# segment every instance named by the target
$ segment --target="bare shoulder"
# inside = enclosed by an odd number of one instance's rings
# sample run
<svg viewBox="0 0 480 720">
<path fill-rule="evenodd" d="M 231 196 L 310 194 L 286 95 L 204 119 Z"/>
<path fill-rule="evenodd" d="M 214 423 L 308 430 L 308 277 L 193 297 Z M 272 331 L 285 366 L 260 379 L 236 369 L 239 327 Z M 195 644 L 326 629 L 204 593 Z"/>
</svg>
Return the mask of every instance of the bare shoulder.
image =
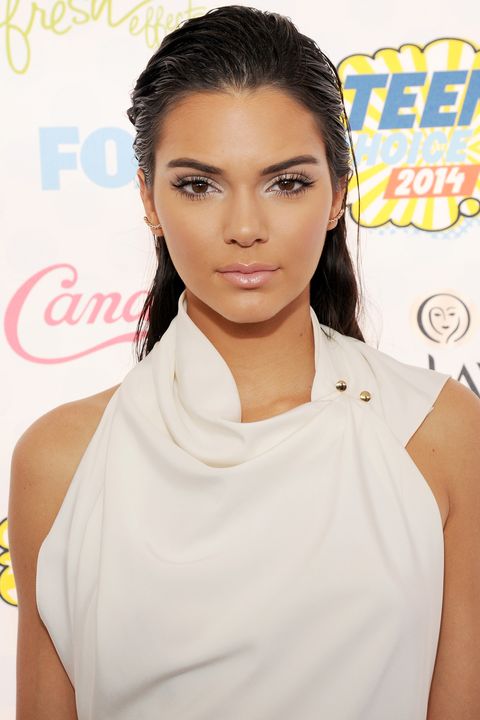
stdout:
<svg viewBox="0 0 480 720">
<path fill-rule="evenodd" d="M 48 411 L 33 422 L 25 431 L 17 443 L 32 439 L 40 433 L 41 436 L 44 432 L 48 435 L 49 431 L 56 431 L 59 427 L 65 429 L 66 439 L 70 439 L 68 433 L 82 431 L 85 437 L 93 434 L 109 401 L 119 386 L 115 385 L 97 393 L 75 400 L 66 402 Z M 79 440 L 81 445 L 81 438 L 77 435 L 75 439 Z"/>
<path fill-rule="evenodd" d="M 113 395 L 120 385 L 118 384 L 90 396 L 68 403 L 60 407 L 74 406 L 79 403 L 86 412 L 92 412 L 92 420 L 96 417 L 100 419 L 108 403 Z"/>
<path fill-rule="evenodd" d="M 11 459 L 10 484 L 8 507 L 8 533 L 11 559 L 18 602 L 17 660 L 17 717 L 34 717 L 39 720 L 55 717 L 76 720 L 75 696 L 73 688 L 48 632 L 39 615 L 36 600 L 36 579 L 38 552 L 56 517 L 79 462 L 117 385 L 94 395 L 60 405 L 40 416 L 27 428 L 16 442 Z"/>
<path fill-rule="evenodd" d="M 460 502 L 465 502 L 472 490 L 471 483 L 480 484 L 478 473 L 480 466 L 480 398 L 471 390 L 455 379 L 449 378 L 442 388 L 431 411 L 409 441 L 407 449 L 425 476 L 438 500 L 440 507 L 444 506 L 443 518 L 445 527 L 447 518 L 451 517 L 454 507 Z"/>
<path fill-rule="evenodd" d="M 480 524 L 478 520 L 480 511 L 480 399 L 476 394 L 460 382 L 449 378 L 440 393 L 423 431 L 428 439 L 425 447 L 436 455 L 436 466 L 448 491 L 449 503 L 448 519 L 444 529 L 445 559 L 442 616 L 438 647 L 428 704 L 428 718 L 478 718 L 480 710 L 480 687 L 478 680 L 480 665 L 480 618 L 478 610 L 480 594 Z"/>
<path fill-rule="evenodd" d="M 11 459 L 11 470 L 9 507 L 9 528 L 15 529 L 17 515 L 32 528 L 35 542 L 41 541 L 48 532 L 62 502 L 71 480 L 82 456 L 99 423 L 105 408 L 118 386 L 118 384 L 101 392 L 81 399 L 64 403 L 50 410 L 39 417 L 27 428 L 16 442 Z"/>
<path fill-rule="evenodd" d="M 451 377 L 446 383 L 441 392 L 435 405 L 435 416 L 432 411 L 432 427 L 431 432 L 435 432 L 438 437 L 439 451 L 444 468 L 451 508 L 454 512 L 456 506 L 468 500 L 472 492 L 477 493 L 480 489 L 480 399 L 473 391 Z"/>
<path fill-rule="evenodd" d="M 78 455 L 82 454 L 93 434 L 111 397 L 119 386 L 119 384 L 93 395 L 64 403 L 48 411 L 35 420 L 23 433 L 17 441 L 14 449 L 13 458 L 21 457 L 24 461 L 28 461 L 30 457 L 36 461 L 40 459 L 44 460 L 49 468 L 54 463 L 61 461 L 62 465 L 75 465 Z"/>
<path fill-rule="evenodd" d="M 98 393 L 76 400 L 64 403 L 50 410 L 35 420 L 23 433 L 17 441 L 12 454 L 12 483 L 19 477 L 23 478 L 29 493 L 28 497 L 35 498 L 41 510 L 41 516 L 48 526 L 55 516 L 81 458 L 97 427 L 109 401 L 119 384 Z"/>
</svg>

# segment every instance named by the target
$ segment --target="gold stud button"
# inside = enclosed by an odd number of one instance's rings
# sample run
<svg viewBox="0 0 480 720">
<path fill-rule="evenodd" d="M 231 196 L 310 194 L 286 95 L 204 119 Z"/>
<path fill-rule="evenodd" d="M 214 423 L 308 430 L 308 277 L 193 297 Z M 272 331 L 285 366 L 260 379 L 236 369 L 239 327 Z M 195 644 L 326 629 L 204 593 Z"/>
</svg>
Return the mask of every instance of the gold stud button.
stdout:
<svg viewBox="0 0 480 720">
<path fill-rule="evenodd" d="M 347 387 L 347 383 L 343 380 L 339 380 L 336 384 L 336 389 L 340 391 L 344 391 Z"/>
<path fill-rule="evenodd" d="M 360 393 L 360 399 L 367 402 L 370 401 L 371 397 L 371 393 L 369 391 L 365 390 Z"/>
</svg>

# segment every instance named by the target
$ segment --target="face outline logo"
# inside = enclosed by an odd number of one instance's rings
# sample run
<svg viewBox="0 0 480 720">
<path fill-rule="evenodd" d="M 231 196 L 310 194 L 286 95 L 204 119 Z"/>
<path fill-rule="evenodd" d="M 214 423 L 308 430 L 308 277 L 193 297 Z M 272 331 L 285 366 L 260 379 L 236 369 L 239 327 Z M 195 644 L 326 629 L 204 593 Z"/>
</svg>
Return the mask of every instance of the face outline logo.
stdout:
<svg viewBox="0 0 480 720">
<path fill-rule="evenodd" d="M 470 312 L 466 304 L 458 297 L 450 293 L 439 293 L 430 296 L 421 303 L 417 312 L 417 324 L 423 335 L 433 342 L 442 345 L 450 345 L 457 342 L 464 337 L 470 328 L 471 320 Z"/>
</svg>

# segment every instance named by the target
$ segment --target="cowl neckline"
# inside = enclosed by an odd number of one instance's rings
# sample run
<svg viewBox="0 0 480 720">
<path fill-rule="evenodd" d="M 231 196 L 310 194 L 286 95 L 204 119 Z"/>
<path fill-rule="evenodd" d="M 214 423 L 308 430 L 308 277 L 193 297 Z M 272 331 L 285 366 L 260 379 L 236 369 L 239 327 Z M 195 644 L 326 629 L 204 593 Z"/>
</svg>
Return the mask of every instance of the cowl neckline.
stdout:
<svg viewBox="0 0 480 720">
<path fill-rule="evenodd" d="M 176 446 L 201 463 L 214 467 L 225 467 L 240 464 L 274 448 L 291 436 L 302 431 L 318 414 L 324 404 L 339 394 L 335 386 L 337 379 L 330 345 L 335 340 L 324 333 L 330 329 L 320 323 L 314 310 L 310 305 L 310 315 L 313 329 L 315 370 L 310 401 L 268 418 L 250 422 L 241 422 L 241 400 L 236 383 L 229 366 L 215 346 L 188 315 L 186 289 L 178 298 L 178 311 L 166 331 L 143 361 L 152 371 L 153 389 L 163 426 Z"/>
</svg>

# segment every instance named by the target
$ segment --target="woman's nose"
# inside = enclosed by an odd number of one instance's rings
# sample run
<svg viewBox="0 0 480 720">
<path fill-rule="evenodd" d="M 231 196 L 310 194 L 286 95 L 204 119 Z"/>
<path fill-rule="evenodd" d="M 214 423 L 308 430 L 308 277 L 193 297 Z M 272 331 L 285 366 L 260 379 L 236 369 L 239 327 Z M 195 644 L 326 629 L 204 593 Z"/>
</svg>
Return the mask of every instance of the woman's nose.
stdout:
<svg viewBox="0 0 480 720">
<path fill-rule="evenodd" d="M 243 246 L 248 246 L 257 241 L 264 242 L 267 240 L 267 227 L 262 210 L 260 206 L 261 201 L 250 189 L 244 188 L 232 194 L 226 210 L 226 217 L 224 233 L 226 243 L 236 242 Z"/>
</svg>

